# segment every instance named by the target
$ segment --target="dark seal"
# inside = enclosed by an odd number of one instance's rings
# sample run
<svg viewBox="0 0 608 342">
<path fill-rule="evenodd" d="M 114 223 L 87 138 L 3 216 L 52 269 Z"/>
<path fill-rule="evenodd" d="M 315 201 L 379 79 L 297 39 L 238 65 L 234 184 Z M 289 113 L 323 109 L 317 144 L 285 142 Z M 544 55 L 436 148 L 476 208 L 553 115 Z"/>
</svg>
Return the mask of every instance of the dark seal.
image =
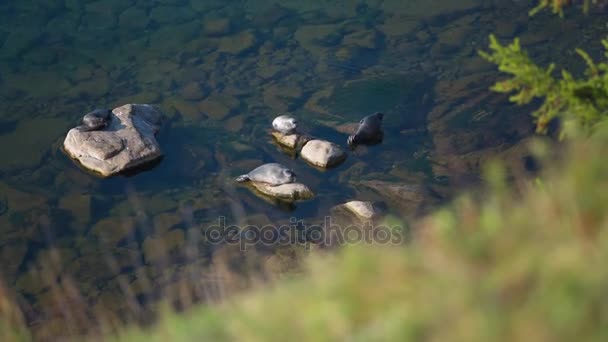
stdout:
<svg viewBox="0 0 608 342">
<path fill-rule="evenodd" d="M 382 122 L 384 114 L 382 113 L 375 113 L 365 117 L 360 121 L 359 125 L 355 134 L 348 137 L 347 143 L 350 148 L 354 148 L 358 145 L 374 145 L 382 142 L 383 138 Z"/>
<path fill-rule="evenodd" d="M 82 121 L 82 125 L 78 127 L 82 131 L 93 131 L 100 130 L 106 127 L 110 122 L 112 110 L 108 109 L 97 109 L 84 115 Z"/>
</svg>

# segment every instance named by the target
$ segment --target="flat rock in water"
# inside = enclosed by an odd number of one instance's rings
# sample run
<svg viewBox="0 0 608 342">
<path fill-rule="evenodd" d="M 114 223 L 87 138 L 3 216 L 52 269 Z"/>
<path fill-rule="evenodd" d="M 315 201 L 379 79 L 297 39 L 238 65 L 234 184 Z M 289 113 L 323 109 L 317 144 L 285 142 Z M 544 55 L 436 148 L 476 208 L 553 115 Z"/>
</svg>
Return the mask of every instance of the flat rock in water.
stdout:
<svg viewBox="0 0 608 342">
<path fill-rule="evenodd" d="M 373 219 L 377 214 L 374 208 L 372 203 L 367 201 L 350 201 L 344 204 L 344 208 L 345 208 L 358 217 L 367 220 Z"/>
<path fill-rule="evenodd" d="M 64 149 L 70 156 L 80 162 L 83 167 L 107 177 L 142 166 L 161 157 L 162 153 L 155 137 L 159 129 L 161 113 L 152 106 L 144 104 L 129 104 L 116 108 L 112 111 L 111 120 L 106 128 L 94 131 L 84 131 L 74 128 L 69 131 L 64 142 Z"/>
<path fill-rule="evenodd" d="M 300 153 L 301 157 L 309 163 L 322 168 L 328 168 L 336 166 L 340 164 L 345 160 L 347 155 L 345 151 L 336 144 L 322 140 L 309 140 L 303 147 Z"/>
<path fill-rule="evenodd" d="M 272 135 L 279 144 L 287 148 L 291 149 L 295 149 L 299 146 L 301 146 L 311 139 L 302 135 L 294 134 L 284 134 L 277 131 L 272 131 Z"/>
<path fill-rule="evenodd" d="M 423 185 L 395 183 L 386 181 L 374 180 L 364 181 L 351 183 L 356 189 L 360 190 L 369 189 L 381 196 L 386 202 L 400 212 L 403 216 L 420 216 L 426 214 L 429 210 L 437 205 L 441 201 L 441 197 L 431 189 Z"/>
<path fill-rule="evenodd" d="M 274 186 L 265 183 L 255 182 L 251 182 L 251 185 L 257 190 L 263 194 L 271 197 L 283 200 L 290 201 L 304 200 L 312 198 L 314 194 L 306 185 L 299 183 L 291 183 Z"/>
</svg>

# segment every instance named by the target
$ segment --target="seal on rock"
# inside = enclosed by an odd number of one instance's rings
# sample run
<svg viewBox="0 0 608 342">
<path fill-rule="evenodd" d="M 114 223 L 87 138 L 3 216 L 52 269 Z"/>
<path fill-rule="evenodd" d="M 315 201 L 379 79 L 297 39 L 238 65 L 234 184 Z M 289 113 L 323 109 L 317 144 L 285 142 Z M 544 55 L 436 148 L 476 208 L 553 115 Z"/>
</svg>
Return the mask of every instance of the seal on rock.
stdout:
<svg viewBox="0 0 608 342">
<path fill-rule="evenodd" d="M 84 115 L 82 121 L 82 125 L 77 128 L 81 131 L 93 131 L 100 130 L 104 128 L 109 124 L 111 117 L 112 111 L 109 109 L 97 109 Z"/>
<path fill-rule="evenodd" d="M 267 163 L 256 168 L 247 174 L 242 175 L 236 178 L 236 182 L 244 182 L 249 181 L 263 183 L 273 186 L 292 183 L 296 181 L 296 175 L 292 170 L 278 163 Z"/>
<path fill-rule="evenodd" d="M 371 115 L 365 117 L 360 121 L 359 125 L 355 134 L 348 137 L 347 142 L 349 147 L 353 148 L 361 144 L 368 145 L 372 145 L 377 144 L 381 142 L 383 138 L 383 132 L 381 127 L 384 114 L 378 112 Z"/>
<path fill-rule="evenodd" d="M 103 177 L 108 177 L 119 174 L 138 171 L 159 161 L 163 155 L 156 138 L 162 119 L 162 113 L 153 106 L 145 104 L 127 104 L 113 109 L 110 116 L 110 110 L 97 110 L 87 114 L 83 120 L 83 125 L 70 129 L 65 138 L 63 145 L 63 151 L 85 168 Z"/>
<path fill-rule="evenodd" d="M 273 120 L 272 125 L 273 129 L 283 134 L 292 134 L 296 132 L 297 126 L 297 120 L 289 115 L 282 115 L 277 117 Z"/>
</svg>

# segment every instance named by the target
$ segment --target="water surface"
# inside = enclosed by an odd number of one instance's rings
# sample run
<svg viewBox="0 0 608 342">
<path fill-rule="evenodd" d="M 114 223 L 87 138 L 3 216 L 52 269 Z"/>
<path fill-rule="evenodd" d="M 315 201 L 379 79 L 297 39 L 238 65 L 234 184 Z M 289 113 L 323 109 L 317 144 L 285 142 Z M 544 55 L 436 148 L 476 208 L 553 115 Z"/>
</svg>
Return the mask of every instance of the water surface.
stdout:
<svg viewBox="0 0 608 342">
<path fill-rule="evenodd" d="M 554 54 L 559 49 L 586 46 L 593 55 L 599 55 L 598 33 L 604 28 L 600 16 L 571 15 L 561 21 L 546 14 L 528 20 L 526 3 L 509 1 L 246 1 L 66 1 L 0 2 L 0 258 L 3 283 L 15 293 L 29 323 L 41 331 L 61 330 L 58 321 L 77 315 L 74 303 L 66 310 L 66 296 L 79 303 L 87 316 L 104 311 L 107 317 L 129 317 L 159 297 L 211 300 L 223 297 L 229 289 L 244 287 L 232 274 L 259 272 L 266 264 L 280 270 L 288 269 L 299 252 L 286 246 L 267 246 L 240 253 L 209 241 L 204 233 L 223 216 L 228 224 L 285 224 L 296 221 L 321 222 L 332 206 L 351 199 L 370 200 L 385 204 L 388 211 L 407 220 L 445 202 L 464 185 L 478 178 L 480 163 L 496 155 L 516 164 L 525 153 L 517 149 L 521 140 L 532 133 L 528 110 L 509 106 L 505 98 L 487 91 L 498 76 L 491 65 L 478 58 L 477 49 L 486 47 L 488 33 L 495 32 L 504 40 L 519 36 L 538 61 L 571 62 L 569 54 Z M 126 103 L 155 103 L 166 117 L 158 138 L 165 156 L 157 166 L 133 175 L 101 179 L 82 170 L 60 150 L 65 133 L 87 112 L 96 108 L 113 108 Z M 356 150 L 340 167 L 321 172 L 275 146 L 269 134 L 270 122 L 281 113 L 296 115 L 310 134 L 344 146 L 350 128 L 364 116 L 377 111 L 385 112 L 385 139 L 381 145 Z M 314 199 L 291 206 L 270 204 L 232 180 L 264 162 L 279 162 L 291 167 L 316 194 Z M 402 199 L 376 184 L 401 185 L 407 190 Z M 231 260 L 228 267 L 217 267 L 217 260 Z"/>
</svg>

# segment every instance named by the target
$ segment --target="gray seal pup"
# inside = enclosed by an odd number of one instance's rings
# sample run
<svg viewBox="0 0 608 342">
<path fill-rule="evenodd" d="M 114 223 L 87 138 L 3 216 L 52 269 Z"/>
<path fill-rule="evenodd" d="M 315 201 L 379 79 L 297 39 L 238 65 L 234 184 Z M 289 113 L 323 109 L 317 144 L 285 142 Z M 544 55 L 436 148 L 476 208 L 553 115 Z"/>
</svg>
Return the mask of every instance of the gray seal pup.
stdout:
<svg viewBox="0 0 608 342">
<path fill-rule="evenodd" d="M 84 115 L 82 121 L 82 125 L 78 127 L 80 131 L 93 131 L 100 130 L 104 128 L 109 124 L 111 117 L 112 111 L 109 109 L 97 109 Z"/>
<path fill-rule="evenodd" d="M 296 132 L 297 126 L 297 120 L 289 115 L 282 115 L 277 117 L 273 120 L 272 125 L 273 129 L 283 134 L 292 134 Z"/>
<path fill-rule="evenodd" d="M 371 115 L 366 116 L 360 121 L 359 125 L 355 134 L 348 137 L 347 142 L 348 146 L 352 148 L 362 144 L 365 145 L 373 145 L 382 142 L 383 137 L 382 122 L 384 114 L 378 112 Z"/>
<path fill-rule="evenodd" d="M 247 174 L 236 177 L 236 182 L 243 182 L 250 181 L 264 183 L 274 186 L 296 182 L 296 175 L 292 170 L 278 163 L 267 163 L 256 168 Z"/>
</svg>

